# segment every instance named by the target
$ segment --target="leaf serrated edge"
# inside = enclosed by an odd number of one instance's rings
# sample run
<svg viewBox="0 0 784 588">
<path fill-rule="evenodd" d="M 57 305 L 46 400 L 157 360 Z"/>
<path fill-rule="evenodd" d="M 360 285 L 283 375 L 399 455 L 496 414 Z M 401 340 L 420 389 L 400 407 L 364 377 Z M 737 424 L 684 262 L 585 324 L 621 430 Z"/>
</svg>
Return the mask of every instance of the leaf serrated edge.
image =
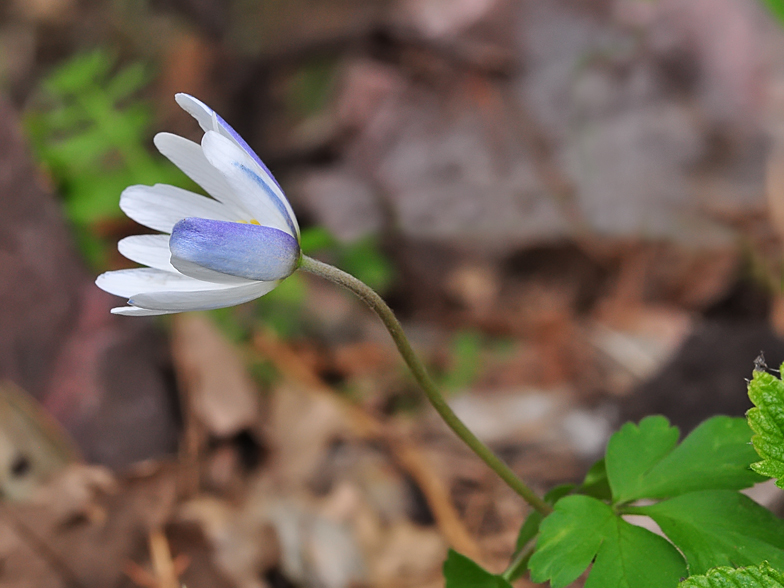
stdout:
<svg viewBox="0 0 784 588">
<path fill-rule="evenodd" d="M 741 568 L 736 568 L 724 566 L 711 569 L 705 574 L 688 578 L 680 583 L 678 588 L 726 588 L 731 581 L 733 586 L 753 588 L 784 588 L 784 574 L 773 568 L 767 562 L 763 562 L 758 566 L 752 566 Z M 758 582 L 757 586 L 736 583 L 736 580 L 749 579 Z"/>
<path fill-rule="evenodd" d="M 751 440 L 754 449 L 763 460 L 750 465 L 752 470 L 762 475 L 777 479 L 776 485 L 784 489 L 784 409 L 780 408 L 784 405 L 784 382 L 779 378 L 765 371 L 755 371 L 753 377 L 748 386 L 748 396 L 755 406 L 746 413 L 747 422 L 754 433 Z"/>
</svg>

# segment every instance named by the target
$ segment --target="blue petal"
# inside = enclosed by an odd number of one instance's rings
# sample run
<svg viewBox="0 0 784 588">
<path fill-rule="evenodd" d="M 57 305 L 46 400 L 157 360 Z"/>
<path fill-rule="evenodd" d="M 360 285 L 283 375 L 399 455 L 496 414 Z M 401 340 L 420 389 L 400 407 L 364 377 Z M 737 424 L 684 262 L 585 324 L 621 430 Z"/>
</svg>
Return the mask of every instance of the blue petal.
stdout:
<svg viewBox="0 0 784 588">
<path fill-rule="evenodd" d="M 184 266 L 191 264 L 228 275 L 254 280 L 269 281 L 285 278 L 295 270 L 300 256 L 299 244 L 295 238 L 283 231 L 269 227 L 199 218 L 187 218 L 178 222 L 173 228 L 169 243 L 172 264 L 176 267 L 181 260 Z"/>
</svg>

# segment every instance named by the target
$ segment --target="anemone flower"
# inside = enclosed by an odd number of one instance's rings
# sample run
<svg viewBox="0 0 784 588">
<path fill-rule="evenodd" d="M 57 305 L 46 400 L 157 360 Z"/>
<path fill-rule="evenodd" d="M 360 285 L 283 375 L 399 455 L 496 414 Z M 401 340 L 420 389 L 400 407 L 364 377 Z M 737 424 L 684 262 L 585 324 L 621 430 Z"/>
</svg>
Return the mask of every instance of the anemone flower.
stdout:
<svg viewBox="0 0 784 588">
<path fill-rule="evenodd" d="M 378 294 L 356 278 L 334 267 L 301 254 L 299 229 L 293 212 L 277 181 L 243 139 L 215 112 L 197 99 L 185 94 L 176 94 L 177 103 L 195 118 L 205 132 L 200 145 L 175 135 L 164 133 L 157 134 L 153 142 L 161 152 L 207 192 L 212 199 L 170 185 L 131 186 L 122 193 L 120 206 L 129 217 L 160 233 L 127 237 L 119 242 L 118 248 L 126 258 L 148 267 L 107 272 L 97 278 L 96 284 L 107 292 L 128 299 L 128 305 L 112 309 L 115 314 L 144 316 L 220 308 L 247 302 L 268 293 L 282 280 L 298 269 L 320 276 L 346 288 L 363 300 L 381 319 L 431 404 L 457 435 L 514 490 L 542 514 L 548 514 L 553 509 L 532 491 L 523 481 L 463 424 L 444 399 L 416 355 L 393 312 Z"/>
<path fill-rule="evenodd" d="M 118 250 L 127 258 L 147 267 L 106 272 L 97 278 L 96 284 L 105 291 L 128 299 L 128 305 L 111 309 L 114 314 L 145 316 L 227 307 L 255 299 L 269 292 L 296 269 L 300 261 L 300 234 L 296 218 L 280 186 L 253 150 L 220 116 L 199 100 L 186 94 L 176 94 L 176 102 L 197 120 L 204 132 L 200 145 L 171 133 L 159 133 L 153 140 L 159 151 L 208 193 L 211 198 L 169 185 L 131 186 L 122 192 L 119 206 L 131 219 L 160 233 L 131 236 L 120 240 Z"/>
</svg>

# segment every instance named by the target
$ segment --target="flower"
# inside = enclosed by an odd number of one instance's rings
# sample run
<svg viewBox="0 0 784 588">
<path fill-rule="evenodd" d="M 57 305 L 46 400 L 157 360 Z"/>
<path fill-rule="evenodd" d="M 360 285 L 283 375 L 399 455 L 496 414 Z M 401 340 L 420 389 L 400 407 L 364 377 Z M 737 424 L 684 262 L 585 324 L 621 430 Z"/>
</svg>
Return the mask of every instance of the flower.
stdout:
<svg viewBox="0 0 784 588">
<path fill-rule="evenodd" d="M 267 293 L 297 268 L 301 257 L 299 227 L 292 209 L 276 180 L 248 144 L 215 111 L 188 94 L 176 94 L 176 102 L 197 120 L 204 132 L 201 145 L 169 133 L 159 133 L 153 140 L 159 151 L 206 191 L 212 198 L 169 185 L 131 186 L 122 192 L 119 206 L 131 219 L 162 233 L 131 236 L 120 240 L 117 248 L 126 258 L 148 267 L 111 271 L 98 276 L 96 283 L 102 290 L 128 299 L 128 305 L 111 309 L 111 313 L 135 316 L 168 314 L 192 310 L 205 310 L 235 305 L 255 299 Z"/>
</svg>

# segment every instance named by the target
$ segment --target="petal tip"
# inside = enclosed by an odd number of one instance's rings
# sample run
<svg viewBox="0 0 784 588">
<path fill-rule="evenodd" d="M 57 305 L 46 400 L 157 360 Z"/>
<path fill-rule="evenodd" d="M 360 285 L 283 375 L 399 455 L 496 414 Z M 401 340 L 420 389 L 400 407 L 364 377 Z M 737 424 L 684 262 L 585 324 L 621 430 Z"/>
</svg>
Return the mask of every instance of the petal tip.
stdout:
<svg viewBox="0 0 784 588">
<path fill-rule="evenodd" d="M 189 94 L 183 92 L 179 92 L 175 94 L 175 100 L 179 106 L 180 106 L 187 111 L 189 106 L 197 105 L 207 110 L 211 110 L 202 102 L 193 96 Z"/>
</svg>

